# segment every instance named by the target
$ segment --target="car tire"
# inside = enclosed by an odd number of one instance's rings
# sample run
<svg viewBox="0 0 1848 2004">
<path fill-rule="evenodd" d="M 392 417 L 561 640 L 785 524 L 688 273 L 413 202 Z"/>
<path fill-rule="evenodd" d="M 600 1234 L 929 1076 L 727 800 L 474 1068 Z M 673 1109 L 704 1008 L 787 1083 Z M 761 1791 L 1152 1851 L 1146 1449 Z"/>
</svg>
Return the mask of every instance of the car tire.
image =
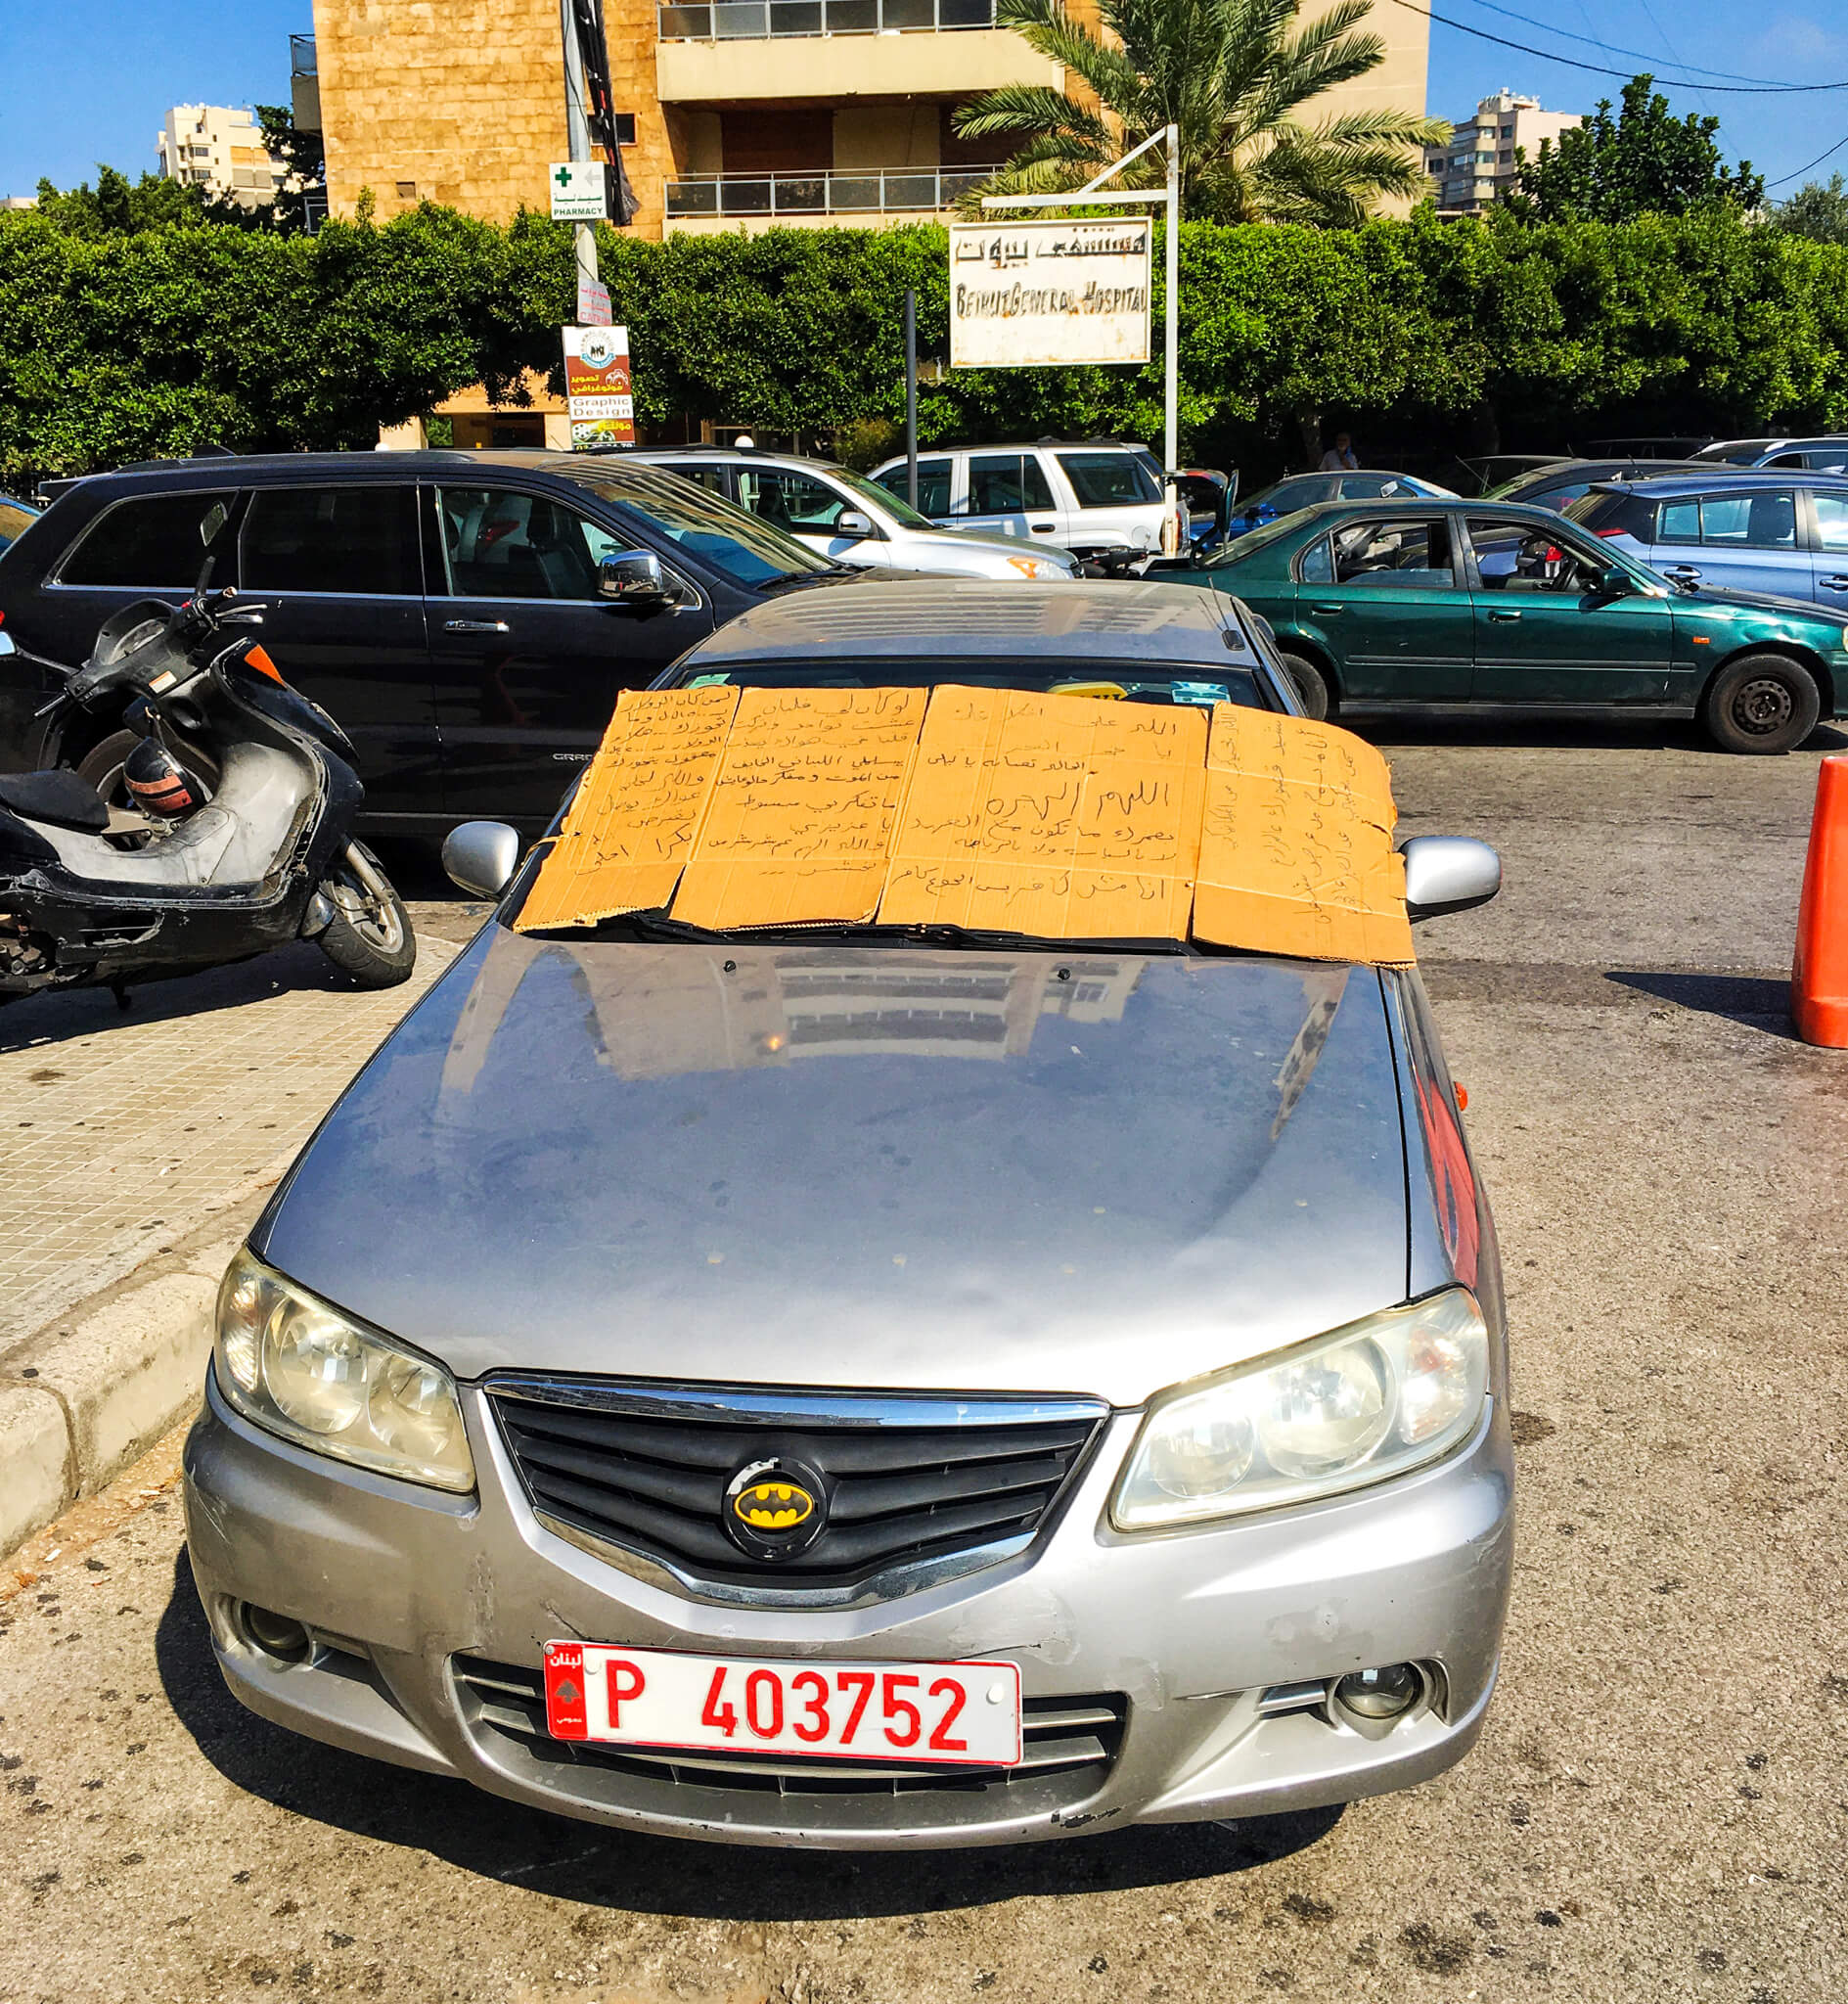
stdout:
<svg viewBox="0 0 1848 2004">
<path fill-rule="evenodd" d="M 1755 652 L 1727 663 L 1714 677 L 1701 704 L 1700 721 L 1709 738 L 1723 751 L 1744 755 L 1781 755 L 1801 745 L 1817 727 L 1821 711 L 1821 693 L 1815 680 L 1802 665 L 1780 655 Z"/>
<path fill-rule="evenodd" d="M 1338 703 L 1327 674 L 1318 664 L 1299 655 L 1283 651 L 1281 659 L 1297 687 L 1308 714 L 1314 718 L 1326 718 L 1337 708 Z"/>
<path fill-rule="evenodd" d="M 328 958 L 361 987 L 380 990 L 407 980 L 416 964 L 417 944 L 412 925 L 401 899 L 372 850 L 354 840 L 334 863 L 319 888 L 336 914 L 315 938 Z"/>
</svg>

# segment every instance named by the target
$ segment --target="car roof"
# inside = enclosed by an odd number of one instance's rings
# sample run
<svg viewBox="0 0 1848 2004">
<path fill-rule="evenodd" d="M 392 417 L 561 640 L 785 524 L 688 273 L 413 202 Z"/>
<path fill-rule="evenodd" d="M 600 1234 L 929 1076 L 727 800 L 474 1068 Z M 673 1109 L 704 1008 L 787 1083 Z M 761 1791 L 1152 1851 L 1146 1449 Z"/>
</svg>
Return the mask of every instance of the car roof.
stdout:
<svg viewBox="0 0 1848 2004">
<path fill-rule="evenodd" d="M 1848 474 L 1797 469 L 1733 469 L 1716 462 L 1713 470 L 1706 473 L 1678 473 L 1627 482 L 1596 482 L 1593 491 L 1634 494 L 1642 493 L 1651 498 L 1674 498 L 1710 491 L 1735 479 L 1742 492 L 1769 491 L 1775 485 L 1816 487 L 1832 490 L 1848 487 Z"/>
<path fill-rule="evenodd" d="M 1080 449 L 1144 454 L 1152 452 L 1152 448 L 1136 442 L 1109 438 L 1064 438 L 1044 436 L 1035 439 L 968 443 L 920 445 L 920 457 L 964 453 L 1019 452 L 1036 449 L 1067 450 Z M 894 456 L 903 461 L 903 453 Z"/>
<path fill-rule="evenodd" d="M 562 475 L 636 462 L 639 456 L 626 452 L 591 453 L 536 448 L 498 449 L 424 448 L 401 451 L 363 450 L 296 453 L 226 454 L 138 462 L 81 478 L 84 481 L 131 479 L 148 485 L 179 476 L 197 478 L 202 484 L 236 485 L 265 478 L 397 478 L 468 468 L 512 470 Z"/>
<path fill-rule="evenodd" d="M 914 583 L 897 580 L 793 594 L 749 611 L 718 629 L 686 657 L 686 665 L 810 659 L 820 652 L 915 660 L 922 649 L 942 660 L 994 659 L 998 651 L 1056 659 L 1121 659 L 1127 645 L 1145 659 L 1197 665 L 1251 652 L 1235 600 L 1194 586 L 1110 580 L 1071 580 L 1055 583 L 946 577 Z"/>
<path fill-rule="evenodd" d="M 737 465 L 771 464 L 837 474 L 848 471 L 838 463 L 814 456 L 773 449 L 742 448 L 717 445 L 681 444 L 625 451 L 621 456 L 624 460 L 668 466 L 679 460 L 696 460 L 706 463 L 720 462 Z"/>
</svg>

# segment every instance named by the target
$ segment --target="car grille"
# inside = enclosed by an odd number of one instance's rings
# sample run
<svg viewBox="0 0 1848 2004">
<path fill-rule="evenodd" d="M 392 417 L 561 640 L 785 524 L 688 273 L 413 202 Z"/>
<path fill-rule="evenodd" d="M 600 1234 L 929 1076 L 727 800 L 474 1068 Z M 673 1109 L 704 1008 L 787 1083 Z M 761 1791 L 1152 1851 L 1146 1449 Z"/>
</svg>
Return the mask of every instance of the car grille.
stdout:
<svg viewBox="0 0 1848 2004">
<path fill-rule="evenodd" d="M 682 1578 L 768 1589 L 827 1589 L 942 1565 L 960 1555 L 1019 1547 L 1044 1524 L 1107 1413 L 1102 1402 L 1078 1398 L 960 1400 L 907 1395 L 856 1398 L 636 1387 L 610 1381 L 490 1379 L 486 1389 L 532 1507 L 548 1522 L 654 1560 Z M 788 1560 L 748 1556 L 723 1528 L 726 1486 L 740 1470 L 773 1457 L 792 1458 L 820 1474 L 829 1491 L 824 1527 L 805 1551 Z"/>
<path fill-rule="evenodd" d="M 730 1790 L 784 1797 L 885 1797 L 921 1794 L 1002 1792 L 1054 1781 L 1067 1800 L 1083 1800 L 1104 1784 L 1120 1749 L 1128 1706 L 1122 1694 L 1023 1700 L 1021 1762 L 1008 1769 L 851 1760 L 803 1760 L 785 1754 L 737 1754 L 708 1750 L 629 1749 L 608 1744 L 558 1740 L 549 1735 L 540 1671 L 459 1655 L 450 1661 L 464 1720 L 478 1740 L 487 1735 L 525 1760 L 582 1767 L 678 1789 Z"/>
</svg>

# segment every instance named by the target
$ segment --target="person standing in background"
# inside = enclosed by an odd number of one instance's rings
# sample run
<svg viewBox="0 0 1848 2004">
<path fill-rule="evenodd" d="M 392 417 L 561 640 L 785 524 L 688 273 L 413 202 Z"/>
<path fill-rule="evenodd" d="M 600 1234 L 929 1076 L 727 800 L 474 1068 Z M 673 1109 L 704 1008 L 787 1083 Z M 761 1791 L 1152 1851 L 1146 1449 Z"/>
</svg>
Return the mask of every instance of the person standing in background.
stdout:
<svg viewBox="0 0 1848 2004">
<path fill-rule="evenodd" d="M 1355 470 L 1359 468 L 1360 463 L 1353 449 L 1350 434 L 1344 431 L 1336 434 L 1333 445 L 1325 451 L 1320 462 L 1319 470 L 1324 472 L 1334 471 Z"/>
</svg>

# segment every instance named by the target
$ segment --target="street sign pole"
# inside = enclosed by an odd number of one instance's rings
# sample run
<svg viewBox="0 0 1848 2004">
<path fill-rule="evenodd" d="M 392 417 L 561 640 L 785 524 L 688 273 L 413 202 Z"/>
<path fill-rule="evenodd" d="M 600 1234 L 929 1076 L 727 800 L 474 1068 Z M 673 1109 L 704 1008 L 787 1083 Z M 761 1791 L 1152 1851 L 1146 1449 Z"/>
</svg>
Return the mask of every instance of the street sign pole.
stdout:
<svg viewBox="0 0 1848 2004">
<path fill-rule="evenodd" d="M 1076 192 L 1063 196 L 1030 195 L 983 197 L 984 209 L 1066 208 L 1082 205 L 1125 205 L 1146 202 L 1166 208 L 1164 352 L 1164 467 L 1168 514 L 1178 532 L 1178 348 L 1179 282 L 1178 250 L 1181 206 L 1178 124 L 1170 123 L 1149 137 Z M 1167 170 L 1165 190 L 1099 192 L 1128 165 L 1157 145 L 1164 147 Z"/>
<path fill-rule="evenodd" d="M 916 290 L 908 288 L 905 294 L 904 312 L 908 500 L 913 509 L 917 509 L 919 492 L 918 444 L 918 373 L 916 320 Z"/>
<path fill-rule="evenodd" d="M 588 121 L 586 81 L 573 15 L 571 0 L 560 0 L 567 127 L 567 156 L 571 162 L 587 162 L 593 159 Z M 581 301 L 588 289 L 600 288 L 601 282 L 594 225 L 580 222 L 574 226 L 575 263 L 578 295 Z"/>
</svg>

